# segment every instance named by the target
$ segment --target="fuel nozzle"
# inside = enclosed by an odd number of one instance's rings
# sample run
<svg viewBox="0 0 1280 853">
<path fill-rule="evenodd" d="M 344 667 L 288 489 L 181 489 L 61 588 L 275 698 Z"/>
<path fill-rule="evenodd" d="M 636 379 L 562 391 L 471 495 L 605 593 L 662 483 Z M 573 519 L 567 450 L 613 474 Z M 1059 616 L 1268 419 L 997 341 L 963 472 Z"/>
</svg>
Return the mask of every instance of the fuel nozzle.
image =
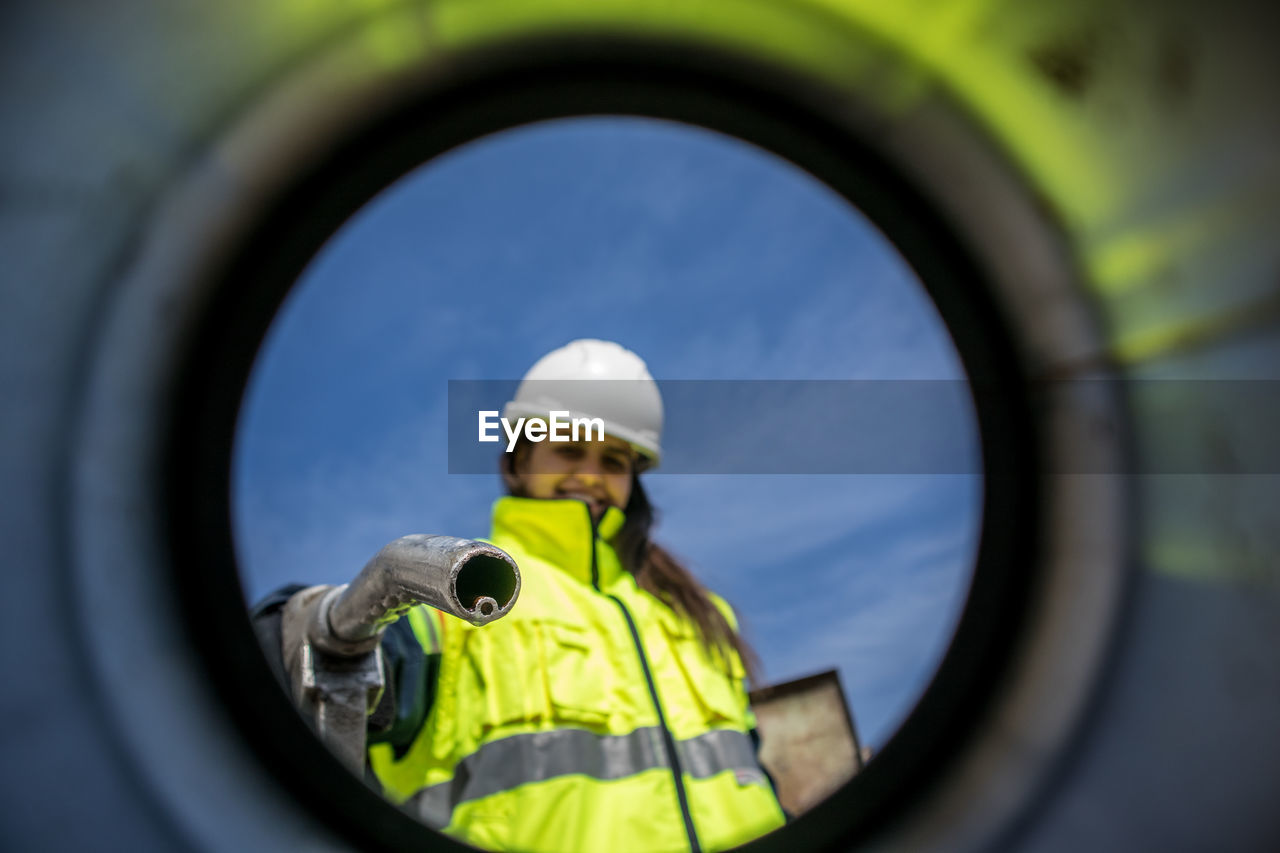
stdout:
<svg viewBox="0 0 1280 853">
<path fill-rule="evenodd" d="M 289 599 L 282 615 L 282 649 L 295 704 L 313 723 L 319 736 L 353 771 L 360 772 L 364 765 L 366 715 L 376 706 L 384 686 L 379 640 L 386 628 L 415 605 L 424 604 L 480 626 L 505 616 L 516 602 L 520 587 L 520 574 L 513 558 L 492 544 L 446 536 L 412 535 L 396 539 L 380 550 L 348 585 L 305 588 Z"/>
</svg>

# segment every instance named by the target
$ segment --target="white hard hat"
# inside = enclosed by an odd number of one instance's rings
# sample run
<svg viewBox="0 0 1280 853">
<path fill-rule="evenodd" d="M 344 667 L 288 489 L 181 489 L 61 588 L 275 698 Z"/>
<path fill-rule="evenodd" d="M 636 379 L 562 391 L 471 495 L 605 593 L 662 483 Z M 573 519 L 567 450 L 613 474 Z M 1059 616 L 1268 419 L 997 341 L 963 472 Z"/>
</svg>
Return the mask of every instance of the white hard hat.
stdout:
<svg viewBox="0 0 1280 853">
<path fill-rule="evenodd" d="M 510 421 L 520 417 L 548 418 L 552 411 L 566 411 L 571 418 L 598 418 L 604 423 L 604 432 L 626 441 L 642 456 L 640 470 L 656 467 L 661 457 L 660 439 L 663 422 L 663 407 L 660 393 L 643 360 L 633 352 L 614 342 L 592 339 L 578 339 L 549 353 L 538 360 L 524 376 L 513 399 L 506 404 L 502 416 Z"/>
</svg>

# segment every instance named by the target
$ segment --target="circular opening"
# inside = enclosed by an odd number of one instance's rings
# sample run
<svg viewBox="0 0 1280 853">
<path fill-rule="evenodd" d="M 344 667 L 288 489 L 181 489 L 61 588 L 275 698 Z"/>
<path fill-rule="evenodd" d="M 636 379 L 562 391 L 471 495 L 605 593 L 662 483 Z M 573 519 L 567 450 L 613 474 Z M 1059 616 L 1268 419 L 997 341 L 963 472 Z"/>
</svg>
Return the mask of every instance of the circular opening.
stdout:
<svg viewBox="0 0 1280 853">
<path fill-rule="evenodd" d="M 894 242 L 927 289 L 950 332 L 972 385 L 985 483 L 978 558 L 965 609 L 939 671 L 877 760 L 824 803 L 764 844 L 821 848 L 864 840 L 924 791 L 981 715 L 1019 629 L 1036 539 L 1033 434 L 1011 346 L 971 259 L 928 205 L 870 149 L 758 75 L 724 76 L 695 61 L 672 64 L 655 76 L 652 65 L 617 52 L 574 68 L 488 65 L 486 72 L 425 97 L 348 141 L 323 167 L 306 176 L 267 213 L 253 239 L 231 264 L 201 341 L 188 365 L 189 387 L 203 390 L 182 400 L 177 423 L 197 453 L 172 469 L 186 474 L 170 486 L 180 498 L 178 526 L 203 544 L 209 571 L 183 573 L 180 583 L 185 593 L 206 608 L 192 629 L 244 730 L 288 787 L 359 843 L 423 843 L 422 829 L 347 778 L 310 743 L 285 702 L 260 699 L 267 668 L 246 675 L 245 652 L 254 642 L 243 621 L 228 617 L 243 594 L 228 569 L 235 561 L 226 501 L 237 405 L 259 343 L 288 289 L 322 244 L 355 209 L 414 166 L 473 138 L 539 118 L 625 112 L 702 125 L 770 149 L 816 176 L 862 211 Z"/>
<path fill-rule="evenodd" d="M 911 268 L 873 225 L 811 176 L 753 146 L 688 125 L 629 117 L 592 117 L 543 122 L 490 136 L 437 158 L 380 194 L 336 233 L 293 289 L 264 346 L 249 389 L 237 446 L 236 529 L 249 601 L 291 582 L 340 584 L 383 541 L 419 528 L 468 536 L 486 534 L 490 503 L 503 491 L 496 474 L 502 450 L 474 439 L 476 412 L 501 410 L 517 383 L 458 377 L 515 374 L 546 349 L 579 335 L 615 337 L 644 354 L 666 399 L 662 466 L 641 479 L 662 517 L 654 540 L 686 562 L 703 584 L 729 601 L 760 664 L 750 686 L 764 765 L 788 814 L 799 816 L 821 801 L 877 754 L 918 699 L 948 644 L 969 585 L 978 531 L 982 484 L 972 403 L 954 347 Z M 459 598 L 474 612 L 476 597 L 459 576 Z"/>
<path fill-rule="evenodd" d="M 515 576 L 508 564 L 498 557 L 481 555 L 472 558 L 463 565 L 457 576 L 456 589 L 459 600 L 467 610 L 479 609 L 482 615 L 490 615 L 498 608 L 505 607 L 511 602 L 516 590 Z"/>
<path fill-rule="evenodd" d="M 283 305 L 256 365 L 238 435 L 234 511 L 248 601 L 291 582 L 340 584 L 384 541 L 419 528 L 470 536 L 486 534 L 490 504 L 503 490 L 496 475 L 502 444 L 475 441 L 476 412 L 501 410 L 518 383 L 492 378 L 517 374 L 545 350 L 584 334 L 618 339 L 644 355 L 664 396 L 663 464 L 641 480 L 661 515 L 655 538 L 731 604 L 761 663 L 756 689 L 765 751 L 789 812 L 798 815 L 882 748 L 934 673 L 968 590 L 980 519 L 981 475 L 971 398 L 952 342 L 911 268 L 872 223 L 808 174 L 758 148 L 690 125 L 636 118 L 597 116 L 526 125 L 464 146 L 409 174 L 365 206 L 327 243 Z M 773 688 L 826 671 L 845 704 L 818 717 L 821 681 L 802 694 Z M 801 737 L 795 727 L 830 730 L 830 743 Z M 815 710 L 804 722 L 788 710 L 797 702 Z"/>
</svg>

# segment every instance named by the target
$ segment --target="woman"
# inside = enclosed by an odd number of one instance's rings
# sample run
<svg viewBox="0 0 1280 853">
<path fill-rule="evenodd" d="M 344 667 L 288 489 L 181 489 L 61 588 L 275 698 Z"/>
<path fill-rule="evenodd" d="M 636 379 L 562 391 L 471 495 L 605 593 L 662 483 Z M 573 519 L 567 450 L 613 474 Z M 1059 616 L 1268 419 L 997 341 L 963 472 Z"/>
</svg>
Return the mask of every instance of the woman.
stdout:
<svg viewBox="0 0 1280 853">
<path fill-rule="evenodd" d="M 391 724 L 370 749 L 370 764 L 386 793 L 432 825 L 479 847 L 536 851 L 614 851 L 719 850 L 744 842 L 783 824 L 784 818 L 769 780 L 756 761 L 754 722 L 743 688 L 750 654 L 738 634 L 731 609 L 648 537 L 654 515 L 637 474 L 660 461 L 661 399 L 642 359 L 615 343 L 581 339 L 545 356 L 528 373 L 503 417 L 548 418 L 553 411 L 600 420 L 605 435 L 565 442 L 521 440 L 501 461 L 508 495 L 494 504 L 491 541 L 514 556 L 522 575 L 521 599 L 506 618 L 478 629 L 418 608 L 384 639 L 384 651 L 394 664 Z M 431 707 L 419 726 L 411 709 Z M 433 696 L 423 697 L 418 685 L 434 682 Z"/>
</svg>

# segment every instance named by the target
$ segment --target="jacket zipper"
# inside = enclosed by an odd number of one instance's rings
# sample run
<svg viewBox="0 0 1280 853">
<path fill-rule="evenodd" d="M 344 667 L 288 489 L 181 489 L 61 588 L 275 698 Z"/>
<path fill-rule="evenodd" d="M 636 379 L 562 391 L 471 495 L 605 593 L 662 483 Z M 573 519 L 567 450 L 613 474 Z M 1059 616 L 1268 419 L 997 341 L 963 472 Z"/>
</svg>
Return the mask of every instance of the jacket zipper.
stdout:
<svg viewBox="0 0 1280 853">
<path fill-rule="evenodd" d="M 595 591 L 611 599 L 619 608 L 626 622 L 635 646 L 657 715 L 686 831 L 692 853 L 701 853 L 701 848 L 694 825 L 683 779 L 683 771 L 679 761 L 675 741 L 666 720 L 649 664 L 636 624 L 624 602 L 615 595 L 603 593 L 600 587 L 596 546 L 597 534 L 596 520 L 587 511 L 591 527 L 591 583 Z"/>
</svg>

